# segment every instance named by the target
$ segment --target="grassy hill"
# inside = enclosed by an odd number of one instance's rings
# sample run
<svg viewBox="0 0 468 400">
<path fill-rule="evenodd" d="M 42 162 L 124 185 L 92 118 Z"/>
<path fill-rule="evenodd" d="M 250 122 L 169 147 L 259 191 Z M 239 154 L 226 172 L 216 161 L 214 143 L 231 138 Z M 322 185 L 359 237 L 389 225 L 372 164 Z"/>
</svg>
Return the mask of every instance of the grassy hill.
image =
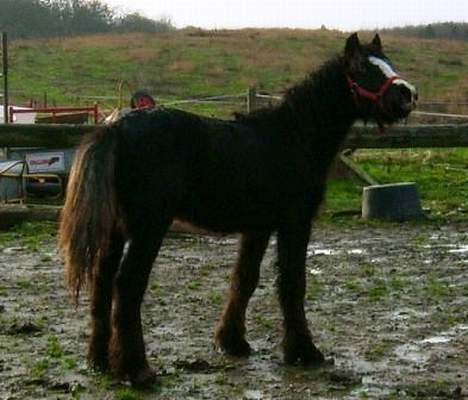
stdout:
<svg viewBox="0 0 468 400">
<path fill-rule="evenodd" d="M 49 103 L 64 104 L 91 102 L 95 99 L 88 96 L 115 96 L 100 102 L 108 108 L 116 107 L 119 82 L 125 81 L 124 94 L 125 104 L 133 90 L 146 87 L 165 103 L 189 97 L 244 93 L 253 84 L 261 90 L 278 94 L 327 59 L 342 51 L 347 34 L 324 30 L 248 29 L 236 31 L 209 31 L 187 29 L 168 33 L 154 34 L 100 35 L 60 39 L 17 41 L 11 42 L 10 61 L 12 99 L 22 102 L 30 98 L 42 99 L 46 92 Z M 418 151 L 410 150 L 373 152 L 359 151 L 354 157 L 381 182 L 409 180 L 418 182 L 425 205 L 441 215 L 468 216 L 468 151 L 459 149 L 441 151 L 433 150 Z M 421 100 L 468 101 L 468 42 L 443 40 L 411 39 L 395 35 L 384 34 L 382 38 L 387 53 L 406 78 L 418 86 Z M 334 209 L 358 207 L 362 183 L 354 181 L 334 181 L 329 197 L 329 205 Z M 194 111 L 219 116 L 226 116 L 235 110 L 243 110 L 246 104 L 238 104 L 211 105 L 182 104 L 178 106 Z M 362 33 L 362 39 L 371 39 L 371 33 Z"/>
<path fill-rule="evenodd" d="M 116 96 L 119 81 L 125 80 L 131 89 L 146 87 L 163 99 L 184 98 L 196 95 L 210 95 L 239 93 L 245 91 L 248 86 L 254 85 L 263 90 L 279 93 L 328 58 L 342 51 L 346 34 L 340 32 L 323 30 L 294 30 L 278 29 L 226 31 L 208 31 L 188 29 L 162 34 L 95 35 L 75 38 L 16 41 L 11 43 L 10 54 L 11 86 L 13 98 L 24 100 L 32 97 L 41 99 L 46 92 L 51 102 L 71 104 L 79 96 Z M 411 39 L 385 35 L 383 39 L 387 53 L 408 79 L 416 83 L 423 99 L 462 100 L 468 99 L 468 43 L 459 41 Z M 371 34 L 362 34 L 363 38 L 369 38 Z"/>
</svg>

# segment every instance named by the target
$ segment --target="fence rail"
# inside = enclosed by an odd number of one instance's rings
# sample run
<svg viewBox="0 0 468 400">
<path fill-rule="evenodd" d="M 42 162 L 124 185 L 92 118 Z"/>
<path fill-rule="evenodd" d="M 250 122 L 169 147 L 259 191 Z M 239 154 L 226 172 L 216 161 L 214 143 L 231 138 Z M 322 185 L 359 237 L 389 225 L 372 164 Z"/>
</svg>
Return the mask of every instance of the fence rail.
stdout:
<svg viewBox="0 0 468 400">
<path fill-rule="evenodd" d="M 14 121 L 14 114 L 39 113 L 43 113 L 52 114 L 52 119 L 59 118 L 61 114 L 72 113 L 77 113 L 84 112 L 93 115 L 94 123 L 98 123 L 99 111 L 98 104 L 96 103 L 91 107 L 46 107 L 34 108 L 16 109 L 13 107 L 9 107 L 9 120 L 12 124 Z"/>
<path fill-rule="evenodd" d="M 380 132 L 376 126 L 354 126 L 345 146 L 350 148 L 371 149 L 400 148 L 454 147 L 468 147 L 468 124 L 444 124 L 442 125 L 399 125 L 388 128 L 384 133 Z M 84 134 L 96 128 L 94 125 L 77 125 L 35 124 L 31 125 L 9 124 L 0 126 L 0 147 L 35 147 L 52 148 L 73 147 L 77 145 Z"/>
</svg>

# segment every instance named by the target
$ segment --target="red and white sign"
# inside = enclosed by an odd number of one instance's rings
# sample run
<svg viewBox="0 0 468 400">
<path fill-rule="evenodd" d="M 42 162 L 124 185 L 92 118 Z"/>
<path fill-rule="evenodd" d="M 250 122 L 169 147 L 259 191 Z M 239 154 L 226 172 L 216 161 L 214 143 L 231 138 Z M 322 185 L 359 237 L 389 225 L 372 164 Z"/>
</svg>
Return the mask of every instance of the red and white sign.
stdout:
<svg viewBox="0 0 468 400">
<path fill-rule="evenodd" d="M 29 173 L 43 173 L 64 172 L 65 169 L 64 154 L 63 152 L 45 152 L 43 153 L 31 153 L 26 155 L 26 161 L 28 168 Z"/>
<path fill-rule="evenodd" d="M 38 113 L 33 112 L 31 108 L 27 107 L 9 106 L 14 110 L 30 110 L 32 111 L 27 113 L 21 114 L 14 114 L 12 123 L 25 124 L 33 124 L 35 123 L 36 115 Z M 4 106 L 0 104 L 0 123 L 4 123 Z"/>
</svg>

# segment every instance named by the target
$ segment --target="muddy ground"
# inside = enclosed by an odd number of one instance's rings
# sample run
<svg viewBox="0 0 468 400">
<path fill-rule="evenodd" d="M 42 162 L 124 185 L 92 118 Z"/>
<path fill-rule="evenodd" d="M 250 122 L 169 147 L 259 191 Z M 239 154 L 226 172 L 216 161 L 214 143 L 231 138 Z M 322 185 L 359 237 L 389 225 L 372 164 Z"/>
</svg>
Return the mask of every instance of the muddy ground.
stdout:
<svg viewBox="0 0 468 400">
<path fill-rule="evenodd" d="M 9 240 L 0 247 L 0 399 L 265 399 L 468 399 L 468 224 L 439 225 L 433 224 L 371 226 L 367 225 L 325 225 L 314 231 L 307 264 L 308 283 L 306 308 L 316 343 L 334 364 L 323 368 L 307 370 L 283 366 L 279 344 L 281 339 L 281 318 L 275 294 L 274 237 L 263 265 L 261 283 L 252 300 L 248 314 L 248 338 L 255 352 L 248 360 L 231 359 L 213 349 L 213 328 L 221 309 L 237 245 L 236 237 L 170 235 L 165 242 L 158 265 L 154 268 L 144 307 L 146 339 L 150 362 L 158 371 L 160 382 L 147 392 L 136 392 L 106 376 L 93 374 L 86 367 L 85 356 L 89 322 L 86 298 L 76 310 L 64 291 L 62 267 L 57 256 L 53 237 L 34 250 L 19 238 Z"/>
</svg>

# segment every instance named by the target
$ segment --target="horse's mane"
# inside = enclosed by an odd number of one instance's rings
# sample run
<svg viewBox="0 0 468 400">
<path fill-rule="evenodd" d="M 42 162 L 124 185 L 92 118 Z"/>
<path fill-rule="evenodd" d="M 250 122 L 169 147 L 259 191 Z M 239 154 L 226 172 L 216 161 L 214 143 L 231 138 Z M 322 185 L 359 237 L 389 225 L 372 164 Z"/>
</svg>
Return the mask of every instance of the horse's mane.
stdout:
<svg viewBox="0 0 468 400">
<path fill-rule="evenodd" d="M 307 75 L 302 81 L 286 90 L 282 100 L 277 104 L 255 110 L 249 113 L 234 113 L 236 121 L 244 124 L 256 126 L 263 125 L 270 122 L 284 121 L 285 117 L 292 126 L 296 126 L 298 122 L 297 118 L 293 118 L 293 114 L 301 114 L 300 118 L 303 122 L 306 115 L 307 120 L 311 119 L 315 119 L 313 114 L 320 116 L 323 107 L 325 107 L 324 100 L 323 91 L 330 92 L 336 92 L 342 85 L 344 78 L 344 60 L 340 57 L 336 57 L 323 64 L 320 68 Z"/>
</svg>

